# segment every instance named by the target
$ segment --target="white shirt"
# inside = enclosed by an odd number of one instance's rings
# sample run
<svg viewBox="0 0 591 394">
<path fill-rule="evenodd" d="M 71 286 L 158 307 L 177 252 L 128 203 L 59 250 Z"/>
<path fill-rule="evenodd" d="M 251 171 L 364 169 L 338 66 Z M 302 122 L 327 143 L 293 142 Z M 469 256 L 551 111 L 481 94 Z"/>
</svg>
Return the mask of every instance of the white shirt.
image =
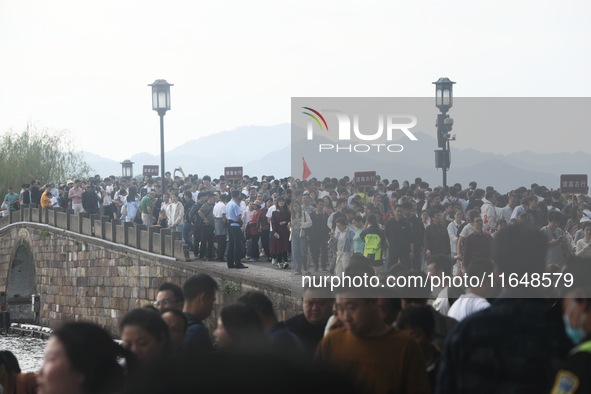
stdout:
<svg viewBox="0 0 591 394">
<path fill-rule="evenodd" d="M 460 234 L 460 237 L 466 238 L 470 235 L 475 231 L 475 229 L 471 224 L 467 224 L 462 230 Z"/>
<path fill-rule="evenodd" d="M 432 306 L 438 312 L 444 315 L 447 315 L 450 308 L 449 301 L 448 291 L 448 287 L 444 287 L 439 293 L 435 299 Z"/>
<path fill-rule="evenodd" d="M 212 212 L 215 218 L 222 218 L 226 211 L 226 205 L 224 202 L 220 201 L 215 204 Z"/>
<path fill-rule="evenodd" d="M 455 301 L 449 310 L 447 316 L 455 319 L 459 322 L 471 315 L 490 306 L 490 303 L 484 298 L 474 294 L 463 294 Z"/>
<path fill-rule="evenodd" d="M 576 253 L 575 251 L 576 256 L 582 257 L 583 258 L 587 258 L 591 257 L 591 244 L 587 243 L 586 239 L 581 239 L 577 241 L 576 246 Z"/>
<path fill-rule="evenodd" d="M 52 207 L 59 207 L 58 199 L 56 197 L 52 197 L 50 201 L 52 205 Z"/>
<path fill-rule="evenodd" d="M 457 243 L 458 237 L 457 233 L 459 226 L 465 221 L 462 221 L 459 225 L 455 220 L 448 224 L 447 229 L 450 241 L 451 253 L 452 256 L 455 256 L 457 253 Z"/>
<path fill-rule="evenodd" d="M 266 216 L 269 222 L 270 228 L 271 233 L 273 231 L 272 226 L 271 220 L 272 214 L 276 209 L 276 205 L 272 205 L 268 210 Z"/>
<path fill-rule="evenodd" d="M 516 220 L 519 216 L 522 213 L 526 213 L 526 209 L 521 205 L 518 205 L 513 211 L 511 216 L 510 218 L 511 220 L 515 219 Z"/>
<path fill-rule="evenodd" d="M 484 230 L 490 233 L 492 228 L 494 230 L 496 227 L 496 223 L 498 219 L 497 214 L 496 208 L 491 202 L 484 198 L 482 198 L 483 204 L 481 207 L 481 217 L 483 220 L 484 226 Z"/>
<path fill-rule="evenodd" d="M 507 224 L 510 224 L 511 222 L 511 218 L 513 211 L 513 209 L 508 205 L 504 206 L 506 207 L 500 209 L 499 214 L 499 219 L 501 219 L 505 220 Z"/>
</svg>

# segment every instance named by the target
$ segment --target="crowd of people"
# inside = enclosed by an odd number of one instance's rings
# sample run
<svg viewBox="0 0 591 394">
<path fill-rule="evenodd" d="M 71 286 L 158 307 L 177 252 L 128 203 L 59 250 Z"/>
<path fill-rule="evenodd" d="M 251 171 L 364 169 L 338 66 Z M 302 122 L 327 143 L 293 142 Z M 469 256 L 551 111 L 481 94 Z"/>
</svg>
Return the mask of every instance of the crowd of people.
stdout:
<svg viewBox="0 0 591 394">
<path fill-rule="evenodd" d="M 352 286 L 339 288 L 334 298 L 321 289 L 305 288 L 302 315 L 280 323 L 267 295 L 258 292 L 243 294 L 236 304 L 224 306 L 219 314 L 213 342 L 204 322 L 212 313 L 218 284 L 205 274 L 189 278 L 181 288 L 169 282 L 161 287 L 153 307 L 131 311 L 121 320 L 122 349 L 109 350 L 109 358 L 122 360 L 119 371 L 100 380 L 124 387 L 140 387 L 149 392 L 156 387 L 176 387 L 181 390 L 216 376 L 211 367 L 216 365 L 238 380 L 218 382 L 226 387 L 265 387 L 265 374 L 254 367 L 254 359 L 280 375 L 281 365 L 317 378 L 308 390 L 325 391 L 337 387 L 358 392 L 445 393 L 579 393 L 591 391 L 591 201 L 588 196 L 565 195 L 535 184 L 502 194 L 490 187 L 478 188 L 476 183 L 431 188 L 418 177 L 413 183 L 377 179 L 375 187 L 357 188 L 348 178 L 299 181 L 292 178 L 249 178 L 230 184 L 223 179 L 191 176 L 167 180 L 164 193 L 158 180 L 99 179 L 58 185 L 56 198 L 63 209 L 100 214 L 119 220 L 169 227 L 180 232 L 197 259 L 224 261 L 229 268 L 246 268 L 243 261 L 292 270 L 293 275 L 336 275 L 389 277 L 455 275 L 481 276 L 516 275 L 520 280 L 504 289 L 484 281 L 475 286 L 450 286 L 401 292 L 392 289 L 370 298 Z M 563 282 L 545 286 L 528 281 L 535 274 L 540 274 L 571 273 L 574 279 L 569 286 Z M 17 201 L 21 204 L 36 203 L 36 196 L 54 194 L 51 183 L 44 190 L 24 187 Z M 72 367 L 79 363 L 58 334 L 50 344 L 68 357 Z M 50 383 L 45 365 L 37 378 L 41 389 Z M 186 365 L 201 365 L 208 373 L 187 373 Z M 155 365 L 170 372 L 166 375 L 144 372 Z M 332 378 L 330 386 L 323 385 L 328 375 Z M 232 363 L 240 358 L 245 364 Z"/>
<path fill-rule="evenodd" d="M 56 184 L 49 182 L 43 186 L 36 180 L 22 186 L 19 194 L 10 187 L 3 201 L 3 212 L 15 211 L 21 205 L 36 204 L 44 208 L 57 208 L 73 212 L 104 215 L 112 219 L 152 226 L 167 227 L 183 233 L 183 238 L 196 259 L 224 261 L 231 268 L 247 268 L 243 263 L 245 256 L 251 262 L 267 261 L 282 269 L 292 268 L 295 275 L 321 271 L 339 274 L 345 269 L 352 254 L 362 253 L 384 272 L 389 272 L 398 265 L 426 272 L 433 256 L 442 254 L 450 257 L 456 273 L 466 271 L 470 261 L 489 258 L 491 239 L 500 228 L 516 223 L 526 223 L 541 229 L 549 241 L 547 263 L 557 270 L 564 265 L 564 259 L 573 254 L 583 257 L 591 257 L 591 240 L 587 222 L 591 220 L 591 201 L 588 196 L 565 195 L 533 183 L 529 189 L 522 187 L 505 194 L 498 193 L 491 186 L 481 190 L 474 181 L 465 190 L 459 183 L 447 188 L 432 188 L 418 177 L 414 183 L 379 180 L 374 187 L 357 188 L 349 178 L 299 181 L 292 178 L 276 179 L 272 176 L 248 177 L 239 182 L 226 182 L 223 176 L 213 180 L 207 175 L 201 178 L 192 175 L 172 178 L 168 172 L 164 192 L 160 180 L 146 177 L 142 180 L 95 177 L 84 181 L 78 179 Z"/>
<path fill-rule="evenodd" d="M 420 393 L 586 393 L 590 390 L 591 298 L 591 260 L 571 256 L 564 269 L 575 278 L 571 287 L 559 286 L 561 300 L 548 299 L 536 288 L 521 286 L 505 290 L 504 294 L 489 294 L 497 300 L 477 312 L 473 310 L 459 322 L 436 311 L 430 303 L 428 294 L 398 295 L 385 291 L 381 297 L 365 298 L 356 287 L 339 287 L 334 298 L 324 289 L 308 287 L 304 290 L 300 314 L 281 322 L 269 296 L 259 291 L 248 291 L 214 314 L 218 283 L 206 274 L 197 274 L 187 279 L 182 286 L 167 282 L 160 285 L 153 303 L 128 312 L 119 323 L 120 345 L 98 326 L 87 322 L 66 323 L 54 330 L 46 347 L 44 364 L 38 374 L 20 374 L 6 356 L 0 355 L 0 381 L 5 393 L 151 393 L 227 392 L 237 390 L 248 392 L 275 392 Z M 517 224 L 500 230 L 494 240 L 492 249 L 493 263 L 475 263 L 470 266 L 505 273 L 544 272 L 547 240 L 544 234 L 530 226 Z M 345 271 L 349 275 L 373 274 L 374 269 L 369 258 L 354 253 Z M 216 328 L 211 334 L 205 321 L 216 316 Z M 401 271 L 396 276 L 410 274 Z"/>
</svg>

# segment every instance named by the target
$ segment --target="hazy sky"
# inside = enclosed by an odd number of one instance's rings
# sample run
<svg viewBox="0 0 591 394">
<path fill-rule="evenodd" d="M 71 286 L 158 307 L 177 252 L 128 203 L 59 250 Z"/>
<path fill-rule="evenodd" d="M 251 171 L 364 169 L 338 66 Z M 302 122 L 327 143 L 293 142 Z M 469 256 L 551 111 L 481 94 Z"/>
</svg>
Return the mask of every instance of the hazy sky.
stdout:
<svg viewBox="0 0 591 394">
<path fill-rule="evenodd" d="M 71 130 L 76 147 L 119 161 L 139 152 L 160 153 L 158 114 L 152 111 L 149 83 L 161 78 L 176 85 L 172 87 L 172 109 L 165 117 L 166 151 L 201 136 L 246 125 L 270 125 L 289 122 L 291 96 L 394 96 L 434 96 L 433 81 L 444 75 L 457 82 L 454 95 L 468 97 L 590 96 L 591 88 L 591 3 L 587 1 L 442 1 L 438 0 L 404 1 L 287 0 L 275 1 L 196 1 L 106 0 L 100 2 L 4 0 L 0 2 L 0 72 L 0 133 L 21 129 L 29 121 L 41 127 Z M 568 129 L 553 144 L 532 145 L 533 135 L 487 137 L 486 151 L 505 153 L 527 149 L 543 153 L 580 150 L 583 142 L 591 142 L 590 135 L 570 135 Z M 461 119 L 456 119 L 457 147 L 467 147 L 485 136 L 461 128 Z"/>
</svg>

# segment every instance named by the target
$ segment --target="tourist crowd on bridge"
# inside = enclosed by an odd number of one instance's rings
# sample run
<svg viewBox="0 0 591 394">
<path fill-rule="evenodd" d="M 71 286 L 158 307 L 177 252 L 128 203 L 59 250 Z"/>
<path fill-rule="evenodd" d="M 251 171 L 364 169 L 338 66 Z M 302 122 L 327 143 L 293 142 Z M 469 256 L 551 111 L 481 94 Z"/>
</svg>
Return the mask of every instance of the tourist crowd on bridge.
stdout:
<svg viewBox="0 0 591 394">
<path fill-rule="evenodd" d="M 479 188 L 474 181 L 464 189 L 459 183 L 444 189 L 440 187 L 431 188 L 418 177 L 413 183 L 378 178 L 374 187 L 357 187 L 348 177 L 301 180 L 290 178 L 276 179 L 272 176 L 245 177 L 240 181 L 226 181 L 223 176 L 212 180 L 210 176 L 171 176 L 167 172 L 166 191 L 162 192 L 161 180 L 145 176 L 143 180 L 99 176 L 83 181 L 76 179 L 57 184 L 34 181 L 22 186 L 19 194 L 11 187 L 4 199 L 3 212 L 8 213 L 23 205 L 31 204 L 73 212 L 107 216 L 112 219 L 152 226 L 167 227 L 182 233 L 184 240 L 195 259 L 224 261 L 231 268 L 245 268 L 243 258 L 248 257 L 250 262 L 267 261 L 282 269 L 292 267 L 295 275 L 321 271 L 341 274 L 353 253 L 360 253 L 371 259 L 379 272 L 389 272 L 398 265 L 425 272 L 434 255 L 450 256 L 456 273 L 465 271 L 471 260 L 489 258 L 490 240 L 501 227 L 515 223 L 526 223 L 541 229 L 550 241 L 547 263 L 557 270 L 564 265 L 564 259 L 572 254 L 591 258 L 591 246 L 584 233 L 585 222 L 591 220 L 591 200 L 588 196 L 563 195 L 558 191 L 534 184 L 501 194 L 492 187 Z"/>
<path fill-rule="evenodd" d="M 180 232 L 196 260 L 224 261 L 229 268 L 247 268 L 244 262 L 291 271 L 293 275 L 321 275 L 378 276 L 380 280 L 411 275 L 517 275 L 521 278 L 536 274 L 571 273 L 575 279 L 571 286 L 536 287 L 524 281 L 502 289 L 483 282 L 478 287 L 447 287 L 400 292 L 394 288 L 369 298 L 361 290 L 344 286 L 331 295 L 323 289 L 305 288 L 301 314 L 282 323 L 269 298 L 262 292 L 249 292 L 220 310 L 212 339 L 204 321 L 211 316 L 219 284 L 205 274 L 195 275 L 182 284 L 165 283 L 160 287 L 154 305 L 129 312 L 120 322 L 121 346 L 93 346 L 88 338 L 104 335 L 90 324 L 70 323 L 55 332 L 47 347 L 45 364 L 37 379 L 43 392 L 96 392 L 118 386 L 128 390 L 180 392 L 199 389 L 199 384 L 222 391 L 250 388 L 254 390 L 430 393 L 591 392 L 591 200 L 585 195 L 566 195 L 536 184 L 503 194 L 491 187 L 479 188 L 475 181 L 467 186 L 432 187 L 418 178 L 413 183 L 377 179 L 375 187 L 356 187 L 348 177 L 305 180 L 245 177 L 239 183 L 191 175 L 167 180 L 164 194 L 159 180 L 95 179 L 41 187 L 39 181 L 5 197 L 7 210 L 31 203 L 112 217 L 116 220 L 168 227 Z M 50 391 L 55 378 L 51 373 L 59 358 L 98 388 L 84 386 L 85 379 L 61 380 L 78 386 Z M 90 353 L 112 366 L 99 373 L 98 361 L 85 361 Z M 309 377 L 305 386 L 302 373 Z"/>
</svg>

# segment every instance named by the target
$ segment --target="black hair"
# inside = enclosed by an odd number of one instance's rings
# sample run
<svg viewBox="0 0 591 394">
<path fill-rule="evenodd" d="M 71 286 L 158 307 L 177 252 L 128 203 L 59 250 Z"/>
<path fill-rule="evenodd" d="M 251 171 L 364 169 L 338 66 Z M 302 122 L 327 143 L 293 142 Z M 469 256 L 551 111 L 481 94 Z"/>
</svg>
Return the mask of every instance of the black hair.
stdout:
<svg viewBox="0 0 591 394">
<path fill-rule="evenodd" d="M 364 223 L 364 220 L 362 216 L 360 215 L 356 215 L 353 219 L 353 221 L 356 221 L 360 223 Z"/>
<path fill-rule="evenodd" d="M 118 362 L 118 357 L 125 357 L 128 368 L 135 363 L 135 359 L 129 352 L 112 340 L 108 333 L 97 325 L 87 322 L 70 322 L 63 325 L 53 331 L 52 336 L 58 339 L 64 348 L 72 368 L 84 376 L 82 387 L 84 393 L 109 393 L 117 390 L 122 387 L 125 372 L 123 367 Z"/>
<path fill-rule="evenodd" d="M 369 278 L 370 277 L 375 275 L 375 271 L 368 258 L 367 258 L 360 254 L 353 254 L 350 259 L 349 265 L 347 267 L 344 272 L 345 275 L 351 277 L 356 276 L 363 277 L 366 273 Z"/>
<path fill-rule="evenodd" d="M 435 336 L 435 319 L 430 306 L 425 305 L 423 306 L 410 306 L 402 310 L 401 311 L 397 323 L 397 328 L 402 329 L 419 329 L 423 330 L 427 341 L 433 340 Z"/>
<path fill-rule="evenodd" d="M 432 255 L 428 263 L 429 264 L 434 264 L 437 271 L 442 272 L 450 276 L 452 275 L 453 265 L 452 259 L 449 255 L 441 254 Z"/>
<path fill-rule="evenodd" d="M 223 308 L 220 313 L 220 318 L 225 330 L 229 337 L 231 342 L 226 350 L 256 352 L 264 351 L 268 344 L 267 338 L 259 315 L 251 307 L 241 304 L 233 304 Z"/>
<path fill-rule="evenodd" d="M 547 216 L 548 220 L 548 222 L 557 221 L 561 221 L 562 219 L 562 215 L 560 211 L 550 210 L 552 211 L 549 211 Z"/>
<path fill-rule="evenodd" d="M 485 195 L 485 190 L 481 189 L 476 189 L 475 191 L 474 189 L 474 194 L 473 194 L 475 199 L 482 199 Z"/>
<path fill-rule="evenodd" d="M 126 326 L 139 326 L 156 339 L 156 341 L 163 345 L 163 356 L 168 356 L 171 351 L 171 345 L 168 327 L 157 311 L 144 308 L 138 308 L 130 311 L 124 316 L 119 325 L 120 331 L 121 333 Z"/>
<path fill-rule="evenodd" d="M 405 300 L 407 303 L 425 305 L 431 295 L 430 288 L 417 285 L 419 283 L 427 283 L 427 275 L 422 271 L 415 271 L 405 270 L 407 271 L 400 272 L 395 275 L 397 279 L 397 283 L 400 283 L 400 278 L 404 277 L 407 285 L 401 293 L 401 298 Z M 416 278 L 420 276 L 421 278 Z"/>
<path fill-rule="evenodd" d="M 478 258 L 480 259 L 475 259 L 471 261 L 467 268 L 466 272 L 469 278 L 474 276 L 479 277 L 483 277 L 483 275 L 487 275 L 493 273 L 494 268 L 492 262 L 488 259 Z"/>
<path fill-rule="evenodd" d="M 17 374 L 21 373 L 21 369 L 18 361 L 16 357 L 11 351 L 7 350 L 2 350 L 4 351 L 0 351 L 0 364 L 4 364 L 9 372 L 12 372 Z"/>
<path fill-rule="evenodd" d="M 371 214 L 367 216 L 367 223 L 371 226 L 377 226 L 378 224 L 378 219 L 376 215 Z"/>
<path fill-rule="evenodd" d="M 130 202 L 134 202 L 136 198 L 137 194 L 137 188 L 133 186 L 130 186 L 127 195 L 127 201 Z"/>
<path fill-rule="evenodd" d="M 491 255 L 496 265 L 500 268 L 502 272 L 509 273 L 523 274 L 528 273 L 540 273 L 544 271 L 547 246 L 548 248 L 546 236 L 540 231 L 534 227 L 520 224 L 515 224 L 507 227 L 500 230 L 493 239 L 491 249 Z"/>
<path fill-rule="evenodd" d="M 337 218 L 335 222 L 336 224 L 340 224 L 346 226 L 348 225 L 347 219 L 345 217 L 341 216 Z"/>
<path fill-rule="evenodd" d="M 197 274 L 190 277 L 183 285 L 183 292 L 186 300 L 191 301 L 195 299 L 199 295 L 204 293 L 208 296 L 214 296 L 216 291 L 218 290 L 218 286 L 214 279 L 210 276 L 206 274 Z"/>
<path fill-rule="evenodd" d="M 179 303 L 183 303 L 184 301 L 184 295 L 182 290 L 181 287 L 173 283 L 169 282 L 165 282 L 160 285 L 158 289 L 158 292 L 165 291 L 170 291 L 174 294 L 175 302 Z"/>
<path fill-rule="evenodd" d="M 276 319 L 276 315 L 271 301 L 266 295 L 261 292 L 254 291 L 250 291 L 238 298 L 237 302 L 248 306 L 257 312 L 261 316 L 272 318 Z"/>
<path fill-rule="evenodd" d="M 481 214 L 476 210 L 473 210 L 469 211 L 467 216 L 468 216 L 470 222 L 472 222 L 477 218 L 481 216 Z"/>
</svg>

